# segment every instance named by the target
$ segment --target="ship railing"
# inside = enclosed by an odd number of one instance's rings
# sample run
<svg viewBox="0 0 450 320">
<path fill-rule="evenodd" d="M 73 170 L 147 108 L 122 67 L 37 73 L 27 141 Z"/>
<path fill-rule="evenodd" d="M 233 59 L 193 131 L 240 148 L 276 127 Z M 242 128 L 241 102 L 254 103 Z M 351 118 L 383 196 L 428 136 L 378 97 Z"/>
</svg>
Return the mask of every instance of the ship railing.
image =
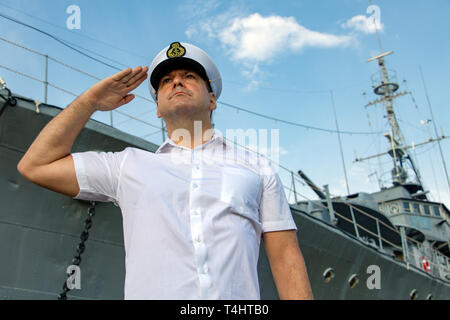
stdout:
<svg viewBox="0 0 450 320">
<path fill-rule="evenodd" d="M 71 91 L 56 85 L 49 81 L 49 62 L 53 62 L 97 81 L 102 79 L 41 52 L 34 50 L 1 37 L 0 40 L 4 42 L 40 56 L 44 58 L 44 78 L 43 80 L 0 64 L 0 68 L 4 69 L 32 80 L 43 84 L 44 94 L 44 103 L 48 103 L 48 86 L 75 97 L 79 95 Z M 156 109 L 156 107 L 137 115 L 131 115 L 116 109 L 109 112 L 110 116 L 108 121 L 104 122 L 117 129 L 117 126 L 128 121 L 135 121 L 158 130 L 140 137 L 145 139 L 159 132 L 164 136 L 167 131 L 161 119 L 161 126 L 153 124 L 142 119 L 142 116 Z M 351 220 L 333 209 L 333 214 L 341 219 L 353 224 L 356 233 L 358 236 L 358 230 L 363 230 L 378 239 L 378 247 L 383 251 L 383 242 L 401 251 L 405 249 L 392 243 L 388 240 L 382 237 L 379 226 L 381 225 L 397 233 L 402 236 L 400 232 L 376 218 L 349 203 L 345 203 L 353 210 L 355 210 L 375 220 L 378 232 L 374 233 L 363 226 L 357 223 L 353 215 Z M 284 181 L 291 181 L 290 187 L 283 185 L 286 190 L 290 192 L 288 198 L 289 200 L 293 196 L 296 204 L 299 200 L 299 196 L 309 201 L 313 201 L 300 193 L 297 189 L 296 184 L 300 183 L 302 186 L 306 186 L 303 182 L 298 179 L 293 171 L 277 163 L 270 161 L 289 175 Z M 446 268 L 441 264 L 434 263 L 435 259 L 431 260 L 432 270 L 435 269 L 443 270 L 442 274 L 450 271 L 450 260 L 438 252 L 433 252 L 434 256 L 439 258 L 446 263 Z M 114 112 L 127 118 L 128 119 L 115 124 L 113 116 Z M 406 237 L 406 243 L 413 244 L 419 247 L 420 243 L 414 239 Z M 136 97 L 149 103 L 156 104 L 151 100 L 135 93 Z M 327 210 L 331 210 L 320 202 L 316 204 Z M 260 154 L 252 149 L 241 146 L 252 152 Z"/>
<path fill-rule="evenodd" d="M 413 257 L 416 264 L 420 269 L 426 272 L 440 277 L 450 282 L 450 260 L 444 255 L 435 249 L 425 248 L 422 251 L 422 244 L 418 244 L 417 250 L 411 250 L 410 252 Z M 426 254 L 423 253 L 426 252 Z"/>
<path fill-rule="evenodd" d="M 0 68 L 37 82 L 43 84 L 43 101 L 46 105 L 48 102 L 48 89 L 50 87 L 76 98 L 79 94 L 55 84 L 49 81 L 49 62 L 57 64 L 96 81 L 102 80 L 102 79 L 85 71 L 66 63 L 46 54 L 27 47 L 4 38 L 0 36 L 0 40 L 6 43 L 34 54 L 42 57 L 44 66 L 44 79 L 40 79 L 27 73 L 21 72 L 7 66 L 0 64 Z M 167 131 L 161 119 L 161 125 L 157 125 L 142 119 L 144 115 L 156 110 L 156 105 L 154 101 L 136 93 L 133 94 L 137 97 L 136 98 L 155 105 L 155 108 L 146 108 L 144 112 L 136 115 L 130 115 L 129 113 L 116 109 L 108 112 L 109 114 L 109 119 L 100 118 L 98 121 L 108 124 L 113 127 L 117 128 L 125 123 L 129 121 L 137 121 L 142 125 L 156 129 L 144 135 L 140 135 L 140 138 L 145 139 L 158 133 L 161 133 L 163 137 Z M 114 115 L 119 115 L 123 116 L 120 122 L 115 121 Z M 129 129 L 133 130 L 133 126 L 129 126 Z"/>
</svg>

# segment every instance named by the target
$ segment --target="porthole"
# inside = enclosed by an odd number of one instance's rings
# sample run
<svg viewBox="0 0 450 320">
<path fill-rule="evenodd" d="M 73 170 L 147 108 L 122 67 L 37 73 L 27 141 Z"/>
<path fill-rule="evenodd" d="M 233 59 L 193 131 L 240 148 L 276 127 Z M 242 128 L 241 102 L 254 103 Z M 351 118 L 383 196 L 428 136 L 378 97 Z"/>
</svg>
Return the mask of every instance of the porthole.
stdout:
<svg viewBox="0 0 450 320">
<path fill-rule="evenodd" d="M 410 300 L 416 300 L 418 297 L 418 293 L 416 289 L 413 289 L 410 293 Z"/>
<path fill-rule="evenodd" d="M 325 270 L 323 274 L 323 279 L 325 283 L 327 283 L 331 282 L 335 275 L 334 269 L 330 268 L 329 268 Z"/>
<path fill-rule="evenodd" d="M 359 282 L 359 279 L 357 275 L 355 274 L 354 274 L 350 276 L 348 281 L 350 288 L 352 288 L 356 287 Z"/>
</svg>

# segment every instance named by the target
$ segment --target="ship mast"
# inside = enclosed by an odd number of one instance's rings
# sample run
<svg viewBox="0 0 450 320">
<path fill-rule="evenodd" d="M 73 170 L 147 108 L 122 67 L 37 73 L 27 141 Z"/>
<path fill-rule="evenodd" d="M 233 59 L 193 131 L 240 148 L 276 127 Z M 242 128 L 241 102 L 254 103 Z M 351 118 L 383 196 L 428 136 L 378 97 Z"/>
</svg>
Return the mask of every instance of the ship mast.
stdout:
<svg viewBox="0 0 450 320">
<path fill-rule="evenodd" d="M 374 14 L 374 24 L 379 46 L 380 54 L 366 61 L 369 62 L 377 60 L 380 73 L 379 81 L 373 85 L 375 95 L 381 96 L 381 98 L 367 104 L 366 107 L 380 103 L 384 103 L 386 112 L 386 116 L 389 122 L 391 129 L 390 133 L 385 133 L 384 136 L 389 140 L 390 148 L 387 152 L 364 158 L 356 158 L 355 162 L 377 157 L 388 154 L 392 157 L 394 167 L 391 172 L 392 180 L 394 186 L 407 184 L 408 178 L 408 173 L 405 167 L 406 162 L 409 161 L 414 172 L 418 186 L 417 192 L 411 196 L 426 198 L 427 191 L 425 191 L 420 173 L 408 151 L 410 149 L 422 145 L 445 139 L 445 136 L 439 137 L 435 139 L 431 138 L 428 141 L 411 146 L 407 146 L 396 117 L 393 105 L 393 100 L 410 92 L 405 92 L 396 93 L 400 87 L 390 75 L 386 66 L 385 57 L 393 53 L 393 51 L 383 53 L 381 39 L 378 30 L 380 27 L 377 22 Z M 369 9 L 373 6 L 370 0 L 370 4 Z"/>
<path fill-rule="evenodd" d="M 397 93 L 399 86 L 393 79 L 386 66 L 385 57 L 394 52 L 390 51 L 366 60 L 369 62 L 377 60 L 380 73 L 380 77 L 375 82 L 374 87 L 374 93 L 381 97 L 367 104 L 366 107 L 380 103 L 384 103 L 386 112 L 386 117 L 391 128 L 390 132 L 383 135 L 389 140 L 390 147 L 387 152 L 364 158 L 358 158 L 354 161 L 361 161 L 388 154 L 392 157 L 394 167 L 391 173 L 394 186 L 408 184 L 408 173 L 405 166 L 408 160 L 414 172 L 419 193 L 417 193 L 413 196 L 427 197 L 422 180 L 419 170 L 414 163 L 413 159 L 410 154 L 409 150 L 419 146 L 441 140 L 447 138 L 444 136 L 434 139 L 432 138 L 427 141 L 414 145 L 406 145 L 405 140 L 402 133 L 397 119 L 394 110 L 393 100 L 403 95 L 410 94 L 406 91 Z"/>
<path fill-rule="evenodd" d="M 417 183 L 422 186 L 421 176 L 412 159 L 406 147 L 404 138 L 401 132 L 393 107 L 393 100 L 398 97 L 407 94 L 406 92 L 395 94 L 399 87 L 397 83 L 390 80 L 384 57 L 393 53 L 392 51 L 385 53 L 377 56 L 368 60 L 368 62 L 377 60 L 381 76 L 381 82 L 374 87 L 374 93 L 382 98 L 369 104 L 375 104 L 379 102 L 384 102 L 386 112 L 386 116 L 389 122 L 391 129 L 390 134 L 386 133 L 385 136 L 390 141 L 390 148 L 388 153 L 393 159 L 394 168 L 392 171 L 392 178 L 394 185 L 400 185 L 406 183 L 408 178 L 408 174 L 404 167 L 405 160 L 409 160 L 414 171 L 416 173 Z"/>
</svg>

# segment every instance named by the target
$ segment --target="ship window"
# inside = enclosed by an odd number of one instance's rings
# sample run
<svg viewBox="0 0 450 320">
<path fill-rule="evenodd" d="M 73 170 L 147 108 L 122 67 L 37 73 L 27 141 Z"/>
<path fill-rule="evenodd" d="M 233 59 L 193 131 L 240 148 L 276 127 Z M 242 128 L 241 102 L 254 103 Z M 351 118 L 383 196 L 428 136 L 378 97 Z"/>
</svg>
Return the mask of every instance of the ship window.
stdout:
<svg viewBox="0 0 450 320">
<path fill-rule="evenodd" d="M 410 207 L 409 202 L 403 202 L 403 205 L 404 211 L 408 213 L 411 212 L 410 209 Z"/>
<path fill-rule="evenodd" d="M 354 275 L 351 275 L 348 281 L 349 283 L 350 288 L 354 288 L 359 283 L 359 279 L 357 275 L 356 274 L 352 274 Z"/>
<path fill-rule="evenodd" d="M 435 206 L 432 207 L 434 215 L 436 216 L 440 216 L 439 207 Z"/>
<path fill-rule="evenodd" d="M 430 207 L 428 205 L 424 205 L 423 208 L 424 208 L 424 212 L 426 215 L 430 215 Z"/>
<path fill-rule="evenodd" d="M 416 289 L 413 289 L 410 293 L 410 299 L 412 300 L 416 300 L 418 297 L 418 293 Z"/>
<path fill-rule="evenodd" d="M 323 279 L 325 283 L 328 283 L 334 278 L 335 274 L 334 269 L 330 268 L 329 268 L 325 270 L 323 274 Z"/>
<path fill-rule="evenodd" d="M 420 207 L 418 203 L 413 203 L 413 211 L 414 213 L 418 213 L 419 215 L 420 211 Z"/>
</svg>

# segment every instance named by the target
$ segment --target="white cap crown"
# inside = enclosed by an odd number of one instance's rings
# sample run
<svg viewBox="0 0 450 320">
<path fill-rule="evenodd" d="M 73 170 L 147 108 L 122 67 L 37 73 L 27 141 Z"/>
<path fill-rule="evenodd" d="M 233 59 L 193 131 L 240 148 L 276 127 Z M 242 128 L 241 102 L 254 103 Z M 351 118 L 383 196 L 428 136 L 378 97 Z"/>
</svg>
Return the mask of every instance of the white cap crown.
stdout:
<svg viewBox="0 0 450 320">
<path fill-rule="evenodd" d="M 218 69 L 209 56 L 201 49 L 188 43 L 174 42 L 158 53 L 154 59 L 149 69 L 149 88 L 151 94 L 156 103 L 156 92 L 158 88 L 159 81 L 168 71 L 181 68 L 190 68 L 197 72 L 207 81 L 209 81 L 211 88 L 217 100 L 221 94 L 222 86 L 222 80 Z"/>
</svg>

